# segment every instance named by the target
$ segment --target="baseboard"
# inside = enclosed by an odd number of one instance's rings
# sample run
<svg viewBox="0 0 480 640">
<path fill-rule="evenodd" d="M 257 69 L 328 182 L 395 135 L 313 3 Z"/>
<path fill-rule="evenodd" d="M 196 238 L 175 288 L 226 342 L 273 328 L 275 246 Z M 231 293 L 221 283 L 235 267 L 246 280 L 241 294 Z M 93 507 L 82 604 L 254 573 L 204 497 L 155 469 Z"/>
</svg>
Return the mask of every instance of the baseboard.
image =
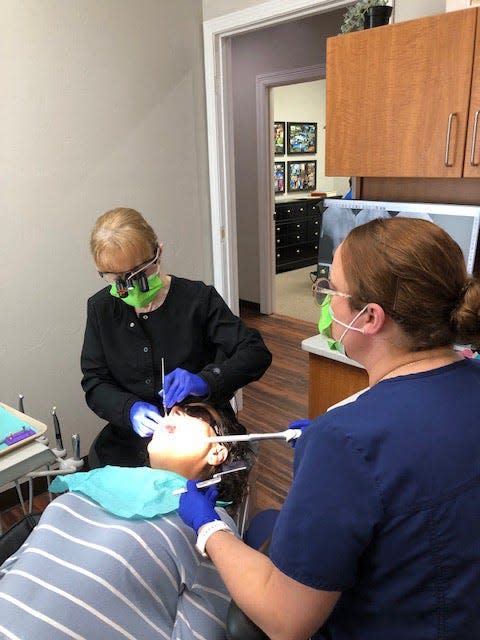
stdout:
<svg viewBox="0 0 480 640">
<path fill-rule="evenodd" d="M 239 301 L 239 305 L 240 309 L 255 311 L 259 313 L 260 313 L 260 304 L 255 302 L 240 299 Z"/>
</svg>

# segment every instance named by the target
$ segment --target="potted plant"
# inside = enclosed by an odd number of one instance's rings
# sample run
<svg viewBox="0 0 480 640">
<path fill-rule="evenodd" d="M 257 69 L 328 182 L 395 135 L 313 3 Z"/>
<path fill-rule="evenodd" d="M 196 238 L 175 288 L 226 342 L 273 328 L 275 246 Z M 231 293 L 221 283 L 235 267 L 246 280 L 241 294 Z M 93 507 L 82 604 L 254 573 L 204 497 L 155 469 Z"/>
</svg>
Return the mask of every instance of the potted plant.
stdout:
<svg viewBox="0 0 480 640">
<path fill-rule="evenodd" d="M 352 31 L 360 30 L 366 28 L 388 24 L 392 10 L 391 6 L 387 5 L 387 0 L 360 0 L 349 7 L 347 11 L 344 15 L 344 19 L 341 28 L 341 33 L 348 33 Z"/>
</svg>

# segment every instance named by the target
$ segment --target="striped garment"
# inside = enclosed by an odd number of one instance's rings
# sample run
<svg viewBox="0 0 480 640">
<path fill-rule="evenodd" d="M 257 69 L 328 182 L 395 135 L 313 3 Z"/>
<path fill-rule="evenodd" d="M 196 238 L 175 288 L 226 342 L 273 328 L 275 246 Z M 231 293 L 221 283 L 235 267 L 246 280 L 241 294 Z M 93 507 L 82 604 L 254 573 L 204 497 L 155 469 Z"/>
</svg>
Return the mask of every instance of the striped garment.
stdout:
<svg viewBox="0 0 480 640">
<path fill-rule="evenodd" d="M 195 534 L 180 519 L 177 513 L 149 520 L 128 520 L 113 516 L 82 495 L 68 492 L 55 499 L 45 510 L 39 523 L 20 550 L 0 567 L 0 638 L 28 640 L 64 640 L 68 638 L 91 640 L 127 639 L 132 640 L 168 639 L 177 640 L 224 640 L 226 614 L 230 598 L 218 573 L 210 561 L 201 557 L 194 548 Z"/>
</svg>

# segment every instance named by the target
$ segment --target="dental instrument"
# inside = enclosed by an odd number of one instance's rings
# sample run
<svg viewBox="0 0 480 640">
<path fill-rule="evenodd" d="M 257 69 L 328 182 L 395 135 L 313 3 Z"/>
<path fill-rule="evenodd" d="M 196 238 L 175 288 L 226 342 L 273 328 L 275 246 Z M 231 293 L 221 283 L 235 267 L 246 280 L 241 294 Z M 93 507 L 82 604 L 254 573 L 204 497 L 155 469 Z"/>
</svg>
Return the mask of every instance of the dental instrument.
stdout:
<svg viewBox="0 0 480 640">
<path fill-rule="evenodd" d="M 212 443 L 233 442 L 248 442 L 272 439 L 283 440 L 287 443 L 300 437 L 302 433 L 302 429 L 287 429 L 281 432 L 265 433 L 257 433 L 237 435 L 209 436 L 205 438 L 206 442 Z"/>
<path fill-rule="evenodd" d="M 58 458 L 62 458 L 66 455 L 66 451 L 63 444 L 62 436 L 61 432 L 60 425 L 56 412 L 56 406 L 54 406 L 52 410 L 52 414 L 55 434 L 56 446 L 53 450 L 55 454 Z"/>
<path fill-rule="evenodd" d="M 223 476 L 230 473 L 248 469 L 246 465 L 243 461 L 238 461 L 231 464 L 223 471 L 213 474 L 212 478 L 202 481 L 196 482 L 196 487 L 199 489 L 205 488 L 219 483 L 221 482 Z M 185 487 L 172 491 L 172 495 L 179 495 L 187 492 L 189 490 Z"/>
<path fill-rule="evenodd" d="M 162 374 L 162 389 L 161 391 L 162 403 L 164 411 L 164 418 L 168 415 L 166 406 L 165 401 L 164 385 L 165 381 L 165 368 L 164 359 L 162 356 L 161 360 Z"/>
</svg>

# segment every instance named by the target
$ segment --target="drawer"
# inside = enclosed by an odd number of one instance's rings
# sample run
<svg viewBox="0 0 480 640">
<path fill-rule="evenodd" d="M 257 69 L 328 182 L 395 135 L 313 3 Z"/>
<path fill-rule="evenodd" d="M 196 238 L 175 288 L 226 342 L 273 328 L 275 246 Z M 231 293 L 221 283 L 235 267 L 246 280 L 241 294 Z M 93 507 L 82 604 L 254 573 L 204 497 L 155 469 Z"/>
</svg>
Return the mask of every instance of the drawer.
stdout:
<svg viewBox="0 0 480 640">
<path fill-rule="evenodd" d="M 286 221 L 293 218 L 307 216 L 308 203 L 302 200 L 303 201 L 291 202 L 277 203 L 275 206 L 275 219 L 277 222 L 282 221 Z"/>
<path fill-rule="evenodd" d="M 275 224 L 275 242 L 276 246 L 283 245 L 287 244 L 288 240 L 289 231 L 290 225 L 286 224 Z"/>
<path fill-rule="evenodd" d="M 288 242 L 292 244 L 300 243 L 304 243 L 309 240 L 308 235 L 308 231 L 306 222 L 302 222 L 300 223 L 288 225 L 289 229 L 288 234 Z"/>
<path fill-rule="evenodd" d="M 312 258 L 315 263 L 317 255 L 314 245 L 303 245 L 301 246 L 292 246 L 277 248 L 276 251 L 276 259 L 277 263 L 281 263 L 286 261 L 299 260 L 308 258 Z"/>
<path fill-rule="evenodd" d="M 307 210 L 308 214 L 313 216 L 317 216 L 323 211 L 324 207 L 325 209 L 323 200 L 317 200 L 319 201 L 308 202 L 307 205 Z"/>
<path fill-rule="evenodd" d="M 314 239 L 309 237 L 308 232 L 308 222 L 305 220 L 299 220 L 289 223 L 275 224 L 275 242 L 276 246 L 305 243 Z"/>
<path fill-rule="evenodd" d="M 319 237 L 320 230 L 321 228 L 320 219 L 309 219 L 307 222 L 307 232 L 309 239 L 313 241 L 317 241 Z"/>
</svg>

